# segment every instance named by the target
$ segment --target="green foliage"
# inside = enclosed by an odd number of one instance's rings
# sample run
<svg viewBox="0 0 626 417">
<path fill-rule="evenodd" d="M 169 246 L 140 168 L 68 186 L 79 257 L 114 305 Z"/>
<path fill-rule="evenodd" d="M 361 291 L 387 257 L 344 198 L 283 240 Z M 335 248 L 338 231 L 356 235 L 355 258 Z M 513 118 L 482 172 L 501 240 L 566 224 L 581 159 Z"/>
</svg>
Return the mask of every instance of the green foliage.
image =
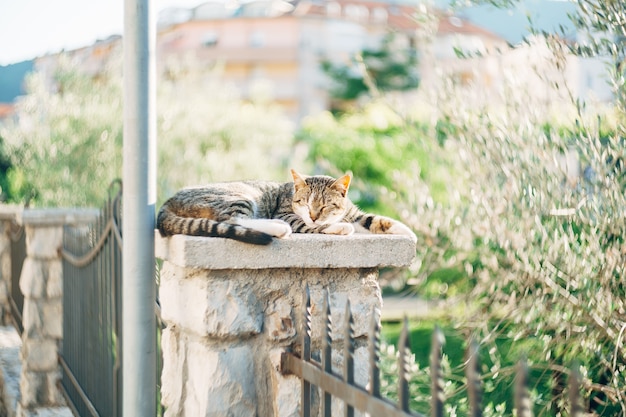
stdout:
<svg viewBox="0 0 626 417">
<path fill-rule="evenodd" d="M 268 104 L 261 94 L 247 102 L 241 100 L 234 89 L 223 85 L 218 74 L 204 69 L 194 62 L 177 61 L 169 63 L 168 75 L 159 82 L 158 123 L 159 141 L 158 178 L 159 198 L 161 202 L 181 187 L 209 182 L 260 178 L 284 181 L 291 180 L 288 172 L 289 162 L 301 170 L 302 162 L 293 157 L 293 140 L 292 125 L 275 105 Z"/>
<path fill-rule="evenodd" d="M 607 60 L 607 71 L 615 96 L 615 103 L 618 110 L 622 115 L 626 114 L 626 67 L 625 63 L 626 55 L 626 31 L 624 23 L 626 19 L 626 6 L 623 2 L 616 0 L 603 1 L 587 0 L 578 0 L 578 13 L 569 17 L 577 29 L 586 35 L 585 39 L 569 45 L 569 50 L 581 57 L 601 57 Z"/>
<path fill-rule="evenodd" d="M 445 342 L 442 351 L 442 366 L 444 382 L 446 415 L 469 415 L 468 393 L 465 385 L 466 377 L 468 331 L 454 327 L 454 317 L 449 320 L 423 318 L 409 321 L 409 340 L 412 353 L 408 369 L 409 375 L 410 408 L 428 416 L 430 412 L 430 396 L 431 382 L 430 375 L 431 345 L 434 331 L 437 326 L 443 334 Z M 479 352 L 480 375 L 481 379 L 483 415 L 490 416 L 512 415 L 514 408 L 514 395 L 513 388 L 520 358 L 524 357 L 526 353 L 539 348 L 541 341 L 533 338 L 515 343 L 510 338 L 498 337 L 493 345 L 483 345 Z M 402 327 L 401 323 L 387 322 L 382 325 L 381 362 L 380 360 L 382 394 L 393 401 L 397 401 L 398 353 L 397 345 Z M 550 399 L 550 382 L 542 378 L 547 369 L 531 369 L 529 377 L 531 396 L 535 405 L 534 412 L 538 415 Z"/>
<path fill-rule="evenodd" d="M 428 139 L 428 126 L 419 122 L 405 121 L 382 104 L 373 103 L 358 113 L 348 113 L 336 118 L 327 113 L 306 121 L 298 134 L 298 140 L 307 145 L 312 162 L 324 171 L 336 174 L 349 171 L 353 173 L 354 180 L 351 197 L 363 209 L 398 215 L 396 211 L 389 211 L 388 199 L 399 199 L 403 189 L 395 187 L 399 172 L 411 172 L 431 184 L 432 193 L 435 199 L 447 198 L 441 191 L 445 190 L 449 177 L 445 160 L 441 155 L 441 147 Z"/>
<path fill-rule="evenodd" d="M 5 139 L 12 166 L 7 177 L 11 184 L 6 188 L 17 201 L 32 198 L 33 203 L 44 206 L 75 205 L 99 205 L 107 187 L 115 179 L 121 177 L 123 128 L 120 50 L 111 55 L 107 66 L 95 75 L 86 73 L 79 64 L 62 59 L 53 74 L 34 73 L 28 80 L 28 93 L 18 104 L 16 121 L 0 126 L 0 136 Z M 157 125 L 159 203 L 181 187 L 210 181 L 249 178 L 288 179 L 287 161 L 291 155 L 291 125 L 276 108 L 260 100 L 245 103 L 231 90 L 220 84 L 218 75 L 200 68 L 196 63 L 180 60 L 170 65 L 158 87 Z"/>
<path fill-rule="evenodd" d="M 13 165 L 11 177 L 18 193 L 31 193 L 36 204 L 49 205 L 82 205 L 97 204 L 102 198 L 104 191 L 113 179 L 120 176 L 121 166 L 122 124 L 121 78 L 108 69 L 98 79 L 78 71 L 70 62 L 61 60 L 50 81 L 38 72 L 30 75 L 27 81 L 27 94 L 17 105 L 18 120 L 0 127 L 0 135 L 5 138 Z"/>
<path fill-rule="evenodd" d="M 607 70 L 615 92 L 616 102 L 607 107 L 589 105 L 579 100 L 547 102 L 523 89 L 504 85 L 495 104 L 478 102 L 479 87 L 455 83 L 454 74 L 442 76 L 441 89 L 422 94 L 431 110 L 426 123 L 397 122 L 398 131 L 388 134 L 398 157 L 383 159 L 388 177 L 360 167 L 353 159 L 371 161 L 374 167 L 384 153 L 380 148 L 367 146 L 377 130 L 363 122 L 364 131 L 356 129 L 353 120 L 376 120 L 369 109 L 335 120 L 332 131 L 325 127 L 330 122 L 311 124 L 308 137 L 322 145 L 311 144 L 312 156 L 343 169 L 356 168 L 364 182 L 362 189 L 379 189 L 377 204 L 388 206 L 419 234 L 417 261 L 411 270 L 416 292 L 445 299 L 455 308 L 454 326 L 481 339 L 481 352 L 486 352 L 490 378 L 483 380 L 487 389 L 497 393 L 510 381 L 511 365 L 525 353 L 535 382 L 533 393 L 537 414 L 567 416 L 567 391 L 565 387 L 569 366 L 576 360 L 584 379 L 585 410 L 598 415 L 626 416 L 626 349 L 626 287 L 623 279 L 626 262 L 626 217 L 625 125 L 623 47 L 623 18 L 626 6 L 619 2 L 582 2 L 580 25 L 595 34 L 588 50 L 582 43 L 568 45 L 552 35 L 544 40 L 554 53 L 549 68 L 564 71 L 564 53 L 609 56 Z M 510 400 L 494 399 L 489 412 L 494 415 L 512 414 Z M 414 149 L 395 144 L 394 140 L 405 135 L 417 140 Z M 465 403 L 460 402 L 450 406 L 461 415 Z M 565 97 L 571 92 L 554 91 L 554 97 Z M 425 382 L 422 373 L 415 373 L 415 380 Z M 445 167 L 446 175 L 440 175 L 436 167 Z M 562 84 L 554 82 L 550 88 L 564 88 Z"/>
<path fill-rule="evenodd" d="M 419 78 L 417 72 L 417 55 L 415 50 L 409 46 L 403 47 L 398 47 L 395 34 L 390 34 L 384 37 L 381 47 L 376 49 L 366 48 L 352 58 L 349 64 L 339 64 L 326 60 L 321 63 L 322 69 L 333 82 L 330 92 L 332 97 L 341 100 L 354 100 L 366 94 L 394 91 L 402 91 L 414 89 L 419 85 Z"/>
</svg>

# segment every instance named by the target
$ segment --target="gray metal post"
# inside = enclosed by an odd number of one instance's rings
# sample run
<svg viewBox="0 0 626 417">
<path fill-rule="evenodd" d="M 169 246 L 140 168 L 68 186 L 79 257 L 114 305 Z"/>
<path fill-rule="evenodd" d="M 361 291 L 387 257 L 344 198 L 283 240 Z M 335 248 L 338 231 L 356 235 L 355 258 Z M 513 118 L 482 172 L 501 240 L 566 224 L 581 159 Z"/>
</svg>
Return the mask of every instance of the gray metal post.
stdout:
<svg viewBox="0 0 626 417">
<path fill-rule="evenodd" d="M 156 341 L 155 296 L 154 230 L 156 195 L 156 174 L 155 57 L 156 32 L 151 0 L 125 0 L 124 19 L 124 90 L 123 211 L 123 347 L 122 351 L 123 369 L 123 413 L 124 417 L 156 416 Z"/>
</svg>

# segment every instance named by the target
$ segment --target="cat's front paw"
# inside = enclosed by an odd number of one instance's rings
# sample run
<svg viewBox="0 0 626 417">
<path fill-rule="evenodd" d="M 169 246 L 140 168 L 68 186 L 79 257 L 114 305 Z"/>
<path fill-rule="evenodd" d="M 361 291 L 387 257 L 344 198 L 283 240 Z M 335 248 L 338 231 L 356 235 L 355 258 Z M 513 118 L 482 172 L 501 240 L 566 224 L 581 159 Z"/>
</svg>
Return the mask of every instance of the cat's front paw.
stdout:
<svg viewBox="0 0 626 417">
<path fill-rule="evenodd" d="M 394 222 L 394 224 L 385 232 L 388 234 L 393 234 L 409 236 L 413 242 L 414 243 L 418 242 L 417 241 L 417 237 L 413 231 L 408 227 L 404 224 L 400 222 Z"/>
<path fill-rule="evenodd" d="M 291 226 L 287 223 L 281 220 L 273 220 L 268 226 L 268 233 L 275 237 L 283 239 L 287 238 L 291 235 L 292 231 Z"/>
<path fill-rule="evenodd" d="M 335 223 L 330 225 L 321 232 L 327 234 L 344 235 L 350 235 L 354 233 L 355 229 L 352 224 L 348 223 L 338 222 L 340 223 Z"/>
</svg>

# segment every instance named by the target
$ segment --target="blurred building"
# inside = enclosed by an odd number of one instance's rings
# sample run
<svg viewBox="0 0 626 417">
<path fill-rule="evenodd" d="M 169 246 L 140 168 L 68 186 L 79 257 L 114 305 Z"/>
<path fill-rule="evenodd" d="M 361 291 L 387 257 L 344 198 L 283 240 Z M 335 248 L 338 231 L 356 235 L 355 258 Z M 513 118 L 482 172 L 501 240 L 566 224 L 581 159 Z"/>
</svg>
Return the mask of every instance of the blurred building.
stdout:
<svg viewBox="0 0 626 417">
<path fill-rule="evenodd" d="M 353 55 L 367 48 L 376 50 L 388 33 L 395 33 L 394 41 L 398 47 L 415 49 L 420 61 L 420 77 L 426 82 L 434 77 L 432 58 L 443 64 L 455 62 L 461 79 L 471 73 L 454 54 L 454 47 L 472 47 L 483 51 L 506 47 L 506 42 L 495 35 L 458 18 L 437 12 L 433 30 L 435 54 L 424 54 L 426 46 L 423 42 L 430 23 L 426 18 L 432 11 L 411 6 L 380 1 L 354 0 L 309 1 L 258 0 L 242 4 L 216 1 L 204 3 L 192 9 L 166 9 L 159 16 L 158 54 L 161 62 L 176 56 L 182 58 L 191 55 L 199 62 L 221 66 L 224 80 L 237 86 L 244 98 L 250 98 L 261 86 L 295 121 L 329 108 L 330 102 L 327 91 L 329 83 L 320 67 L 321 60 L 348 63 Z"/>
<path fill-rule="evenodd" d="M 504 89 L 513 87 L 547 102 L 556 100 L 552 86 L 555 81 L 569 85 L 574 97 L 594 97 L 609 102 L 612 98 L 599 69 L 605 65 L 596 60 L 586 60 L 569 56 L 565 71 L 556 71 L 544 42 L 535 42 L 512 48 L 504 38 L 457 16 L 422 5 L 411 5 L 379 0 L 254 0 L 243 3 L 236 0 L 213 0 L 191 8 L 170 8 L 159 13 L 157 39 L 157 60 L 160 76 L 166 76 L 174 63 L 192 62 L 204 69 L 218 70 L 223 83 L 235 85 L 243 99 L 251 99 L 260 94 L 281 106 L 289 117 L 298 122 L 304 117 L 330 108 L 331 102 L 328 92 L 330 83 L 319 65 L 323 60 L 348 64 L 353 56 L 364 49 L 377 49 L 389 33 L 395 34 L 394 45 L 400 50 L 413 50 L 418 58 L 420 85 L 426 89 L 436 90 L 448 81 L 474 87 L 486 104 L 496 104 Z M 116 35 L 80 49 L 40 57 L 35 60 L 35 68 L 51 75 L 61 56 L 77 60 L 85 70 L 97 75 L 113 56 L 122 56 L 111 52 L 121 50 L 121 36 Z M 460 50 L 474 55 L 473 59 L 459 59 Z"/>
</svg>

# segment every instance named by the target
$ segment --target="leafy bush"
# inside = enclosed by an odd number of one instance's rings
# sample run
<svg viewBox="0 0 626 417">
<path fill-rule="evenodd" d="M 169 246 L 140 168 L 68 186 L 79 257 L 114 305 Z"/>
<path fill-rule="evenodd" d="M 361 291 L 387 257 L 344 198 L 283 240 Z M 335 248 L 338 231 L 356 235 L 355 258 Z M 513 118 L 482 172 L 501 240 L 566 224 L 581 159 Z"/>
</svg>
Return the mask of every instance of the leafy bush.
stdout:
<svg viewBox="0 0 626 417">
<path fill-rule="evenodd" d="M 353 173 L 352 199 L 364 209 L 376 212 L 398 215 L 386 202 L 382 194 L 388 194 L 390 198 L 402 198 L 397 194 L 405 189 L 394 187 L 400 172 L 411 172 L 430 184 L 435 199 L 446 199 L 445 190 L 450 179 L 446 159 L 442 157 L 440 147 L 430 141 L 428 125 L 421 122 L 404 120 L 382 103 L 372 103 L 360 112 L 346 113 L 336 118 L 328 112 L 306 120 L 296 139 L 307 145 L 312 161 L 320 172 L 330 172 L 336 175 L 349 171 Z"/>
<path fill-rule="evenodd" d="M 28 79 L 27 94 L 17 105 L 17 118 L 0 126 L 0 137 L 4 138 L 14 169 L 9 175 L 13 188 L 25 198 L 32 194 L 34 204 L 47 206 L 70 205 L 99 205 L 107 187 L 115 179 L 121 177 L 122 159 L 123 125 L 120 50 L 115 50 L 103 69 L 95 74 L 87 73 L 81 65 L 61 56 L 54 73 L 34 73 Z M 161 75 L 157 93 L 158 179 L 159 203 L 181 187 L 210 181 L 249 178 L 288 179 L 287 162 L 292 155 L 292 126 L 276 107 L 260 100 L 244 103 L 234 91 L 221 84 L 217 73 L 202 69 L 192 61 L 179 60 Z"/>
<path fill-rule="evenodd" d="M 559 38 L 549 37 L 544 40 L 555 52 L 553 67 L 563 70 L 563 53 L 569 50 L 589 54 L 610 50 L 608 72 L 615 88 L 615 106 L 607 107 L 588 105 L 580 100 L 545 102 L 524 90 L 505 85 L 497 105 L 475 99 L 483 93 L 471 85 L 461 85 L 452 77 L 443 77 L 440 89 L 421 94 L 432 111 L 416 136 L 413 122 L 397 122 L 398 131 L 387 132 L 390 145 L 382 148 L 397 150 L 397 158 L 384 158 L 386 177 L 360 167 L 364 160 L 375 166 L 381 156 L 380 145 L 361 146 L 362 155 L 343 148 L 344 141 L 357 147 L 370 141 L 384 142 L 379 136 L 354 129 L 350 121 L 359 119 L 358 114 L 336 120 L 338 133 L 335 152 L 346 151 L 350 158 L 331 153 L 330 147 L 312 145 L 313 157 L 362 175 L 363 189 L 388 188 L 377 193 L 377 205 L 388 205 L 419 234 L 417 261 L 412 270 L 416 291 L 448 300 L 450 317 L 458 328 L 476 335 L 487 352 L 498 352 L 498 340 L 508 339 L 520 353 L 525 352 L 538 381 L 535 390 L 536 412 L 551 415 L 566 415 L 566 382 L 569 367 L 575 360 L 580 366 L 584 381 L 585 410 L 600 415 L 626 415 L 626 349 L 626 291 L 623 278 L 626 265 L 626 200 L 624 84 L 623 47 L 610 32 L 594 36 L 590 48 L 560 43 Z M 624 7 L 613 2 L 600 5 L 582 0 L 592 28 L 610 28 L 623 19 Z M 491 375 L 512 373 L 511 364 L 494 354 Z M 331 143 L 324 127 L 320 136 L 308 131 L 308 137 Z M 510 405 L 494 404 L 494 412 L 511 414 Z M 430 162 L 449 172 L 445 176 L 430 168 Z M 365 119 L 375 120 L 368 108 L 361 114 Z M 408 136 L 414 143 L 404 144 Z M 554 96 L 568 96 L 561 91 Z"/>
</svg>

